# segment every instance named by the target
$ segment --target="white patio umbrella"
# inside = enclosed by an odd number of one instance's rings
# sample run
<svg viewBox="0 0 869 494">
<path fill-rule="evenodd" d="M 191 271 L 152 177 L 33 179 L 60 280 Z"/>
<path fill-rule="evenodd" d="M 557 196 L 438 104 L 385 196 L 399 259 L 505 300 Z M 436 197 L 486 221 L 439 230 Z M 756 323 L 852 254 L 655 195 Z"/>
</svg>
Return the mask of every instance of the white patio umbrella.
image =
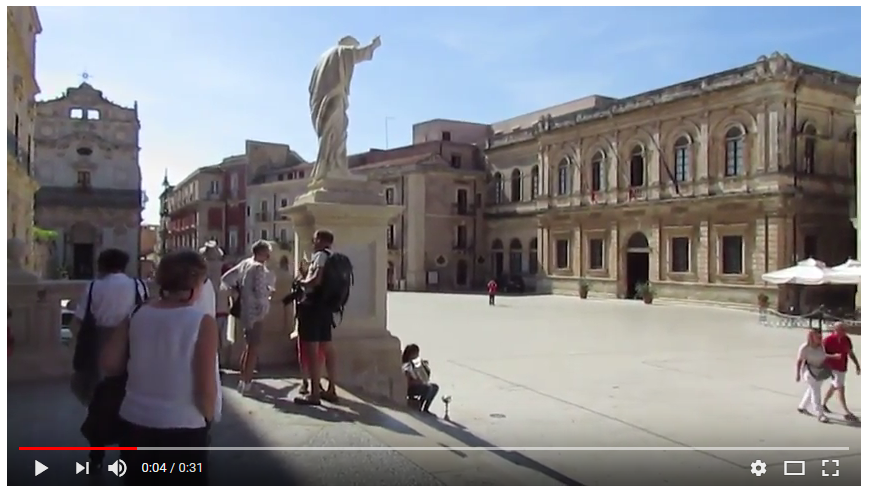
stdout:
<svg viewBox="0 0 869 494">
<path fill-rule="evenodd" d="M 844 263 L 830 268 L 827 273 L 827 282 L 833 284 L 861 284 L 861 261 L 849 259 Z"/>
<path fill-rule="evenodd" d="M 801 261 L 794 266 L 762 275 L 762 279 L 767 282 L 774 284 L 821 285 L 828 282 L 827 276 L 830 271 L 823 262 L 809 257 L 808 259 Z"/>
</svg>

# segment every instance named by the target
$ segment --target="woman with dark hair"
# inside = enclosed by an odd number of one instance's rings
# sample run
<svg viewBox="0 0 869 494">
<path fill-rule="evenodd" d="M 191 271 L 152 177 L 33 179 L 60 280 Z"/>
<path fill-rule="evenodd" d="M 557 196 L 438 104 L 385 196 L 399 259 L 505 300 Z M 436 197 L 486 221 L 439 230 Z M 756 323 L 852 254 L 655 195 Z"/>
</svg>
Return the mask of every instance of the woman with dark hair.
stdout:
<svg viewBox="0 0 869 494">
<path fill-rule="evenodd" d="M 119 412 L 124 431 L 120 446 L 171 448 L 179 447 L 204 448 L 209 445 L 209 425 L 220 418 L 221 398 L 217 358 L 218 334 L 215 318 L 196 307 L 195 303 L 203 291 L 207 268 L 203 256 L 193 251 L 179 251 L 168 254 L 160 262 L 155 276 L 160 289 L 159 297 L 140 307 L 114 331 L 104 350 L 101 361 L 103 371 L 110 376 L 127 373 L 126 393 Z M 201 485 L 207 483 L 207 450 L 166 451 L 122 451 L 121 458 L 126 462 L 128 470 L 124 482 L 131 485 Z M 158 465 L 184 465 L 184 471 L 143 472 L 143 464 Z"/>
<path fill-rule="evenodd" d="M 407 378 L 408 384 L 408 397 L 419 397 L 419 409 L 424 412 L 430 414 L 430 407 L 436 397 L 439 390 L 439 386 L 431 381 L 431 372 L 428 361 L 420 359 L 420 349 L 418 345 L 414 344 L 409 344 L 405 348 L 402 354 L 402 369 Z"/>
</svg>

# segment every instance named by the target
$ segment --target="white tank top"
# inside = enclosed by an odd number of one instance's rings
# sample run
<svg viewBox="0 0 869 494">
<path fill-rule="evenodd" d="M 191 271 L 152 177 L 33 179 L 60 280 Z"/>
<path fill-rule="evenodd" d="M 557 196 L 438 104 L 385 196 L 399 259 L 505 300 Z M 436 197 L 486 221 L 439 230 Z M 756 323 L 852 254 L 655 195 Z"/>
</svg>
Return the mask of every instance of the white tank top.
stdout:
<svg viewBox="0 0 869 494">
<path fill-rule="evenodd" d="M 126 394 L 120 409 L 120 416 L 127 421 L 140 426 L 164 429 L 169 428 L 200 428 L 205 426 L 205 420 L 195 405 L 192 364 L 195 345 L 204 313 L 198 308 L 193 306 L 177 308 L 157 308 L 144 305 L 131 319 L 129 331 L 130 355 L 127 367 L 128 375 Z M 215 421 L 219 420 L 222 400 L 220 379 L 216 363 L 215 376 L 218 391 L 215 412 Z"/>
</svg>

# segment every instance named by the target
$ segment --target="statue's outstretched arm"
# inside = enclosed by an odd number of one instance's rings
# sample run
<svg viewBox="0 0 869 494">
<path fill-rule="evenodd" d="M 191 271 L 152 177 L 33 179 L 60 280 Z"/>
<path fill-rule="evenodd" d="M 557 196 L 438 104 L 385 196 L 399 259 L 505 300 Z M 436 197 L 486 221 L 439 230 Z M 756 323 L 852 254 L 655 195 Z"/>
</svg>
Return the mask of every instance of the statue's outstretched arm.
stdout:
<svg viewBox="0 0 869 494">
<path fill-rule="evenodd" d="M 380 38 L 378 35 L 370 44 L 360 48 L 355 49 L 354 54 L 355 63 L 358 63 L 373 60 L 374 52 L 381 46 Z"/>
</svg>

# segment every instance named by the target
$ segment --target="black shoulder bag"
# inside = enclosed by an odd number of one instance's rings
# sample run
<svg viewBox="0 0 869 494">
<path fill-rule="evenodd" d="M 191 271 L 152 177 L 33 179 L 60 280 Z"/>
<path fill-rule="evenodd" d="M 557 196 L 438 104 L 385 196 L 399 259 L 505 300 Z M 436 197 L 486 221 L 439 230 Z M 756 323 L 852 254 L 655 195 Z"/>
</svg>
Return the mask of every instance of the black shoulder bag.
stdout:
<svg viewBox="0 0 869 494">
<path fill-rule="evenodd" d="M 99 335 L 95 318 L 92 312 L 92 295 L 94 284 L 93 280 L 89 286 L 85 311 L 78 333 L 76 337 L 73 359 L 73 369 L 77 372 L 94 372 L 98 370 L 99 348 Z"/>
</svg>

